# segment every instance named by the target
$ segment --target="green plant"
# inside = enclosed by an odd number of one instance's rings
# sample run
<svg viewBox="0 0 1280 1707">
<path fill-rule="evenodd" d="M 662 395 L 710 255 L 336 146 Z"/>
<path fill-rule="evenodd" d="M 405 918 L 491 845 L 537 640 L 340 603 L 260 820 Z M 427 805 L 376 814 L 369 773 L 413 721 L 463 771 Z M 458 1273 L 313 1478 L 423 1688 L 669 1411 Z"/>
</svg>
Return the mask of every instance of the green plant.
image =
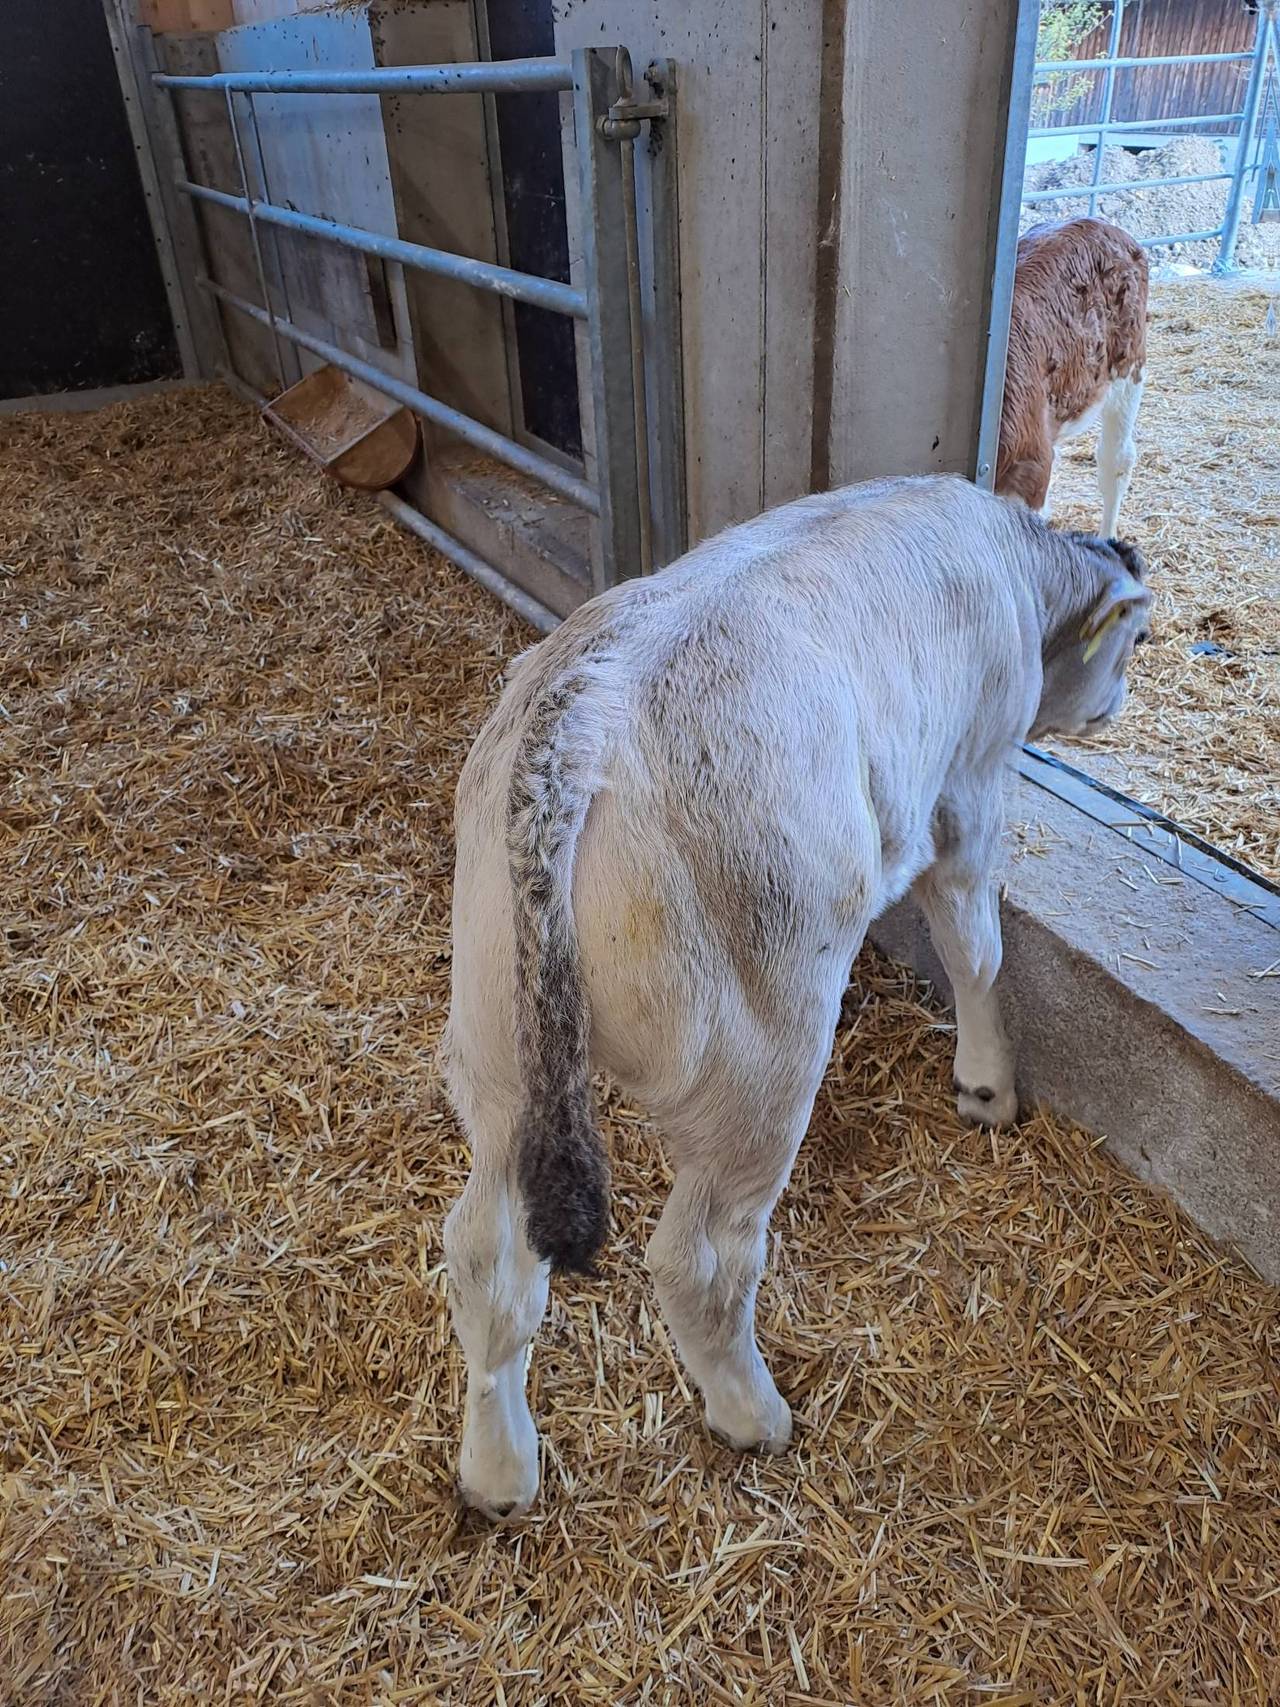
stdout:
<svg viewBox="0 0 1280 1707">
<path fill-rule="evenodd" d="M 1070 59 L 1081 42 L 1100 26 L 1104 17 L 1103 6 L 1096 0 L 1042 0 L 1036 51 L 1037 61 L 1051 62 Z M 1031 120 L 1033 125 L 1045 125 L 1052 115 L 1066 110 L 1091 93 L 1097 73 L 1050 73 L 1037 81 L 1032 93 Z"/>
</svg>

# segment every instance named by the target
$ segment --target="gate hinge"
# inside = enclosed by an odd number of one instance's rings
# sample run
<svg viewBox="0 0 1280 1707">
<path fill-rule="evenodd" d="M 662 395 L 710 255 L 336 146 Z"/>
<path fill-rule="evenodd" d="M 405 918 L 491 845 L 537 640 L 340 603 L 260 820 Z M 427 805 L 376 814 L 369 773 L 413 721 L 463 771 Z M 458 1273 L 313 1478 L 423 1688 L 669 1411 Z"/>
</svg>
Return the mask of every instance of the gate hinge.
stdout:
<svg viewBox="0 0 1280 1707">
<path fill-rule="evenodd" d="M 665 95 L 643 101 L 635 98 L 630 57 L 625 49 L 618 49 L 616 61 L 616 72 L 619 94 L 606 113 L 597 122 L 600 133 L 606 140 L 633 140 L 639 136 L 641 121 L 666 118 L 669 114 L 669 105 Z"/>
</svg>

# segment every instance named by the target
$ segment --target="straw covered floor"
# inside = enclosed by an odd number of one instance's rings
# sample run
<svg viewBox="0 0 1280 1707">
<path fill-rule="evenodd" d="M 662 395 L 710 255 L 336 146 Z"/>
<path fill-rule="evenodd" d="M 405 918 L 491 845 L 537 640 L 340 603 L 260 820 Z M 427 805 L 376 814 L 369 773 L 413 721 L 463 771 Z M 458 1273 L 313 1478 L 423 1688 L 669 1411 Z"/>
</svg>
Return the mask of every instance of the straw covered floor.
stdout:
<svg viewBox="0 0 1280 1707">
<path fill-rule="evenodd" d="M 1138 463 L 1119 526 L 1148 556 L 1154 593 L 1153 641 L 1134 660 L 1131 701 L 1122 720 L 1096 742 L 1062 755 L 1188 826 L 1272 878 L 1280 878 L 1280 340 L 1274 327 L 1280 299 L 1258 287 L 1212 282 L 1167 282 L 1152 285 L 1146 388 L 1137 424 Z M 1053 491 L 1054 524 L 1097 529 L 1100 517 L 1092 434 L 1064 446 Z"/>
<path fill-rule="evenodd" d="M 447 1323 L 440 1226 L 467 1162 L 432 1065 L 447 992 L 451 794 L 459 763 L 523 634 L 485 595 L 394 529 L 370 501 L 340 494 L 224 393 L 166 394 L 96 415 L 0 422 L 3 814 L 0 824 L 0 1700 L 7 1704 L 723 1703 L 1268 1703 L 1280 1698 L 1280 1338 L 1275 1295 L 1070 1128 L 1039 1118 L 996 1138 L 961 1130 L 950 1111 L 948 1028 L 905 978 L 872 957 L 860 963 L 809 1141 L 776 1218 L 761 1312 L 765 1348 L 800 1421 L 796 1449 L 778 1460 L 738 1458 L 709 1439 L 656 1312 L 641 1256 L 668 1181 L 641 1111 L 611 1104 L 617 1221 L 599 1282 L 557 1286 L 531 1379 L 545 1444 L 545 1494 L 521 1527 L 494 1534 L 457 1510 L 452 1485 L 463 1381 Z"/>
</svg>

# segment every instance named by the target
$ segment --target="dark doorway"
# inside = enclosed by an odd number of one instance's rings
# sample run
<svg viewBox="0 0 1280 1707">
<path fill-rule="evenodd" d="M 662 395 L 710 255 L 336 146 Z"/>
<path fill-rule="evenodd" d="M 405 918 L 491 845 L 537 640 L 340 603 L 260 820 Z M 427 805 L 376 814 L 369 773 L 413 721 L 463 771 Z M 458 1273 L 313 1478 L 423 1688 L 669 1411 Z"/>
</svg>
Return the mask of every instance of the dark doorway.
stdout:
<svg viewBox="0 0 1280 1707">
<path fill-rule="evenodd" d="M 0 397 L 18 397 L 175 377 L 179 368 L 171 320 L 100 0 L 6 0 L 0 19 L 0 227 L 5 239 L 4 267 L 0 270 Z"/>
<path fill-rule="evenodd" d="M 569 282 L 569 259 L 558 97 L 553 91 L 496 96 L 495 103 L 510 266 L 563 282 Z M 513 313 L 525 429 L 570 456 L 580 456 L 582 447 L 573 323 L 567 318 L 518 302 Z M 486 0 L 490 53 L 493 60 L 550 55 L 555 51 L 552 0 Z"/>
</svg>

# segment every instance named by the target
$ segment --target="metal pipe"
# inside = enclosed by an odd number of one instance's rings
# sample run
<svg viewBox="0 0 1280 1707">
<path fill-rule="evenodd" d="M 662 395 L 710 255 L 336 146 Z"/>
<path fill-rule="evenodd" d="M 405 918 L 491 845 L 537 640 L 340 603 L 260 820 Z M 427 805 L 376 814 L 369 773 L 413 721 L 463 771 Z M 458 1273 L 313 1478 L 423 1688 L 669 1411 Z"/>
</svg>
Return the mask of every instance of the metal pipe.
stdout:
<svg viewBox="0 0 1280 1707">
<path fill-rule="evenodd" d="M 1175 244 L 1206 241 L 1212 241 L 1221 237 L 1221 227 L 1210 230 L 1146 238 L 1133 238 L 1142 247 L 1161 247 Z"/>
<path fill-rule="evenodd" d="M 153 81 L 164 87 L 215 90 L 227 88 L 242 92 L 289 94 L 382 94 L 428 92 L 514 92 L 571 89 L 572 73 L 568 62 L 551 57 L 535 57 L 522 60 L 375 68 L 363 70 L 224 72 L 202 75 L 158 74 Z"/>
<path fill-rule="evenodd" d="M 1084 124 L 1076 126 L 1038 127 L 1028 130 L 1028 138 L 1063 137 L 1075 135 L 1095 135 L 1099 129 L 1104 129 L 1108 135 L 1129 132 L 1161 133 L 1168 128 L 1239 122 L 1244 116 L 1243 112 L 1228 113 L 1172 118 L 1151 118 L 1139 120 L 1109 122 L 1106 126 Z"/>
<path fill-rule="evenodd" d="M 1265 80 L 1264 68 L 1268 59 L 1267 44 L 1275 29 L 1274 4 L 1259 8 L 1252 69 L 1246 94 L 1231 185 L 1224 214 L 1220 247 L 1213 270 L 1217 275 L 1231 271 L 1242 215 L 1245 180 L 1250 170 L 1248 159 L 1252 147 Z"/>
<path fill-rule="evenodd" d="M 1088 211 L 1090 217 L 1096 217 L 1097 211 L 1098 187 L 1102 169 L 1106 130 L 1111 118 L 1115 83 L 1115 66 L 1111 63 L 1105 72 L 1101 121 L 1097 134 L 1097 142 L 1091 182 L 1093 187 L 1089 202 Z M 1109 59 L 1114 60 L 1118 52 L 1122 27 L 1125 0 L 1113 0 L 1113 9 L 1107 54 Z"/>
<path fill-rule="evenodd" d="M 1038 78 L 1041 74 L 1086 70 L 1105 70 L 1109 65 L 1119 69 L 1129 69 L 1176 65 L 1232 63 L 1250 61 L 1253 57 L 1253 50 L 1239 52 L 1164 56 L 1101 58 L 1092 60 L 1041 62 L 1034 67 L 1034 75 Z"/>
<path fill-rule="evenodd" d="M 261 134 L 258 107 L 251 93 L 245 99 L 251 123 L 253 143 L 252 154 L 261 201 L 268 203 L 272 201 L 267 164 L 267 157 Z M 268 226 L 270 241 L 269 247 L 272 260 L 272 278 L 288 313 L 289 305 L 286 270 L 283 261 L 278 231 Z M 290 383 L 301 376 L 301 367 L 296 352 L 291 350 L 292 364 L 297 373 L 290 376 Z"/>
<path fill-rule="evenodd" d="M 661 568 L 685 553 L 688 543 L 684 416 L 682 381 L 678 196 L 678 81 L 674 62 L 658 58 L 645 71 L 646 82 L 668 104 L 666 118 L 651 122 L 649 145 L 636 157 L 640 175 L 639 217 L 648 222 L 644 252 L 651 258 L 647 274 L 643 274 L 645 366 L 654 404 L 650 453 L 655 468 L 652 489 L 654 561 Z"/>
<path fill-rule="evenodd" d="M 638 229 L 634 141 L 623 134 L 618 140 L 622 170 L 623 235 L 626 250 L 628 315 L 630 326 L 630 353 L 636 448 L 639 518 L 639 572 L 646 576 L 653 571 L 651 486 Z M 630 53 L 624 48 L 617 49 L 615 67 L 619 104 L 635 98 Z"/>
<path fill-rule="evenodd" d="M 555 491 L 590 514 L 600 514 L 600 493 L 566 470 L 403 381 L 282 319 L 276 321 L 282 337 L 372 386 L 430 422 Z M 222 302 L 262 324 L 270 323 L 265 311 L 204 276 L 198 284 Z"/>
<path fill-rule="evenodd" d="M 332 221 L 266 202 L 256 201 L 184 180 L 177 186 L 185 194 L 246 215 L 249 219 L 305 233 L 353 249 L 576 318 L 586 318 L 587 308 L 585 294 L 565 284 Z"/>
<path fill-rule="evenodd" d="M 989 304 L 974 478 L 984 489 L 993 490 L 996 474 L 1015 274 L 1020 206 L 1032 81 L 1030 68 L 1034 60 L 1040 0 L 1017 0 L 1011 55 L 999 194 L 987 238 L 989 258 Z"/>
<path fill-rule="evenodd" d="M 1119 193 L 1152 188 L 1228 180 L 1233 175 L 1224 171 L 1219 173 L 1153 178 L 1138 178 L 1125 182 L 1096 186 L 1096 194 L 1101 195 Z M 1088 183 L 1064 188 L 1029 192 L 1021 198 L 1026 203 L 1066 199 L 1087 195 L 1091 192 Z"/>
<path fill-rule="evenodd" d="M 640 571 L 641 498 L 639 488 L 628 285 L 628 266 L 624 226 L 622 158 L 606 131 L 616 86 L 612 59 L 596 48 L 574 49 L 574 108 L 580 191 L 581 226 L 578 232 L 580 271 L 588 299 L 586 375 L 590 385 L 589 467 L 598 482 L 601 500 L 600 521 L 592 562 L 594 590 L 599 591 Z"/>
<path fill-rule="evenodd" d="M 288 388 L 275 313 L 267 280 L 260 241 L 235 108 L 235 93 L 229 86 L 225 92 L 226 107 L 242 189 L 244 205 L 248 214 L 252 247 L 263 305 L 269 320 L 280 392 Z"/>
<path fill-rule="evenodd" d="M 550 633 L 563 619 L 530 595 L 506 580 L 497 569 L 468 548 L 415 507 L 391 491 L 383 490 L 376 494 L 377 500 L 401 525 L 441 553 L 543 635 Z"/>
</svg>

